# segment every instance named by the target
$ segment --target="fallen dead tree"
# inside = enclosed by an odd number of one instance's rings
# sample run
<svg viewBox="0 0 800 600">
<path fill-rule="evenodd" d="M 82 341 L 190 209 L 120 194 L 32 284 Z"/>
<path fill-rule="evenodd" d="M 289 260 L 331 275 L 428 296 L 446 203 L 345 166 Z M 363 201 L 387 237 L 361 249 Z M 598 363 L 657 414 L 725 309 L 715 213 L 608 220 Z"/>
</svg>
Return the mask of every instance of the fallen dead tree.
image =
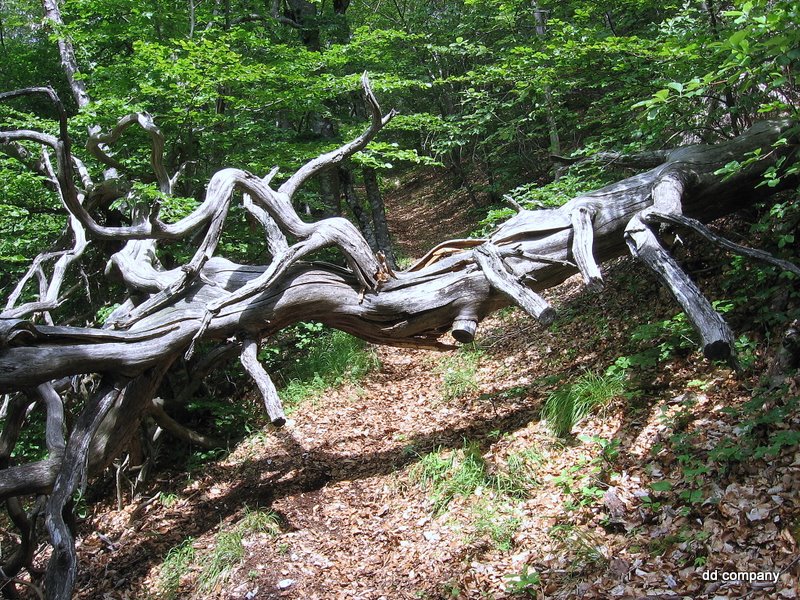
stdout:
<svg viewBox="0 0 800 600">
<path fill-rule="evenodd" d="M 9 394 L 6 420 L 0 441 L 0 494 L 21 534 L 17 551 L 2 565 L 8 579 L 30 565 L 38 516 L 43 514 L 53 550 L 44 585 L 48 598 L 69 598 L 75 583 L 77 564 L 69 517 L 74 492 L 122 451 L 146 414 L 179 435 L 196 435 L 173 422 L 154 398 L 169 368 L 207 342 L 218 342 L 205 369 L 211 369 L 217 356 L 238 352 L 244 369 L 256 383 L 273 424 L 280 426 L 285 420 L 276 389 L 257 357 L 258 348 L 280 330 L 299 321 L 318 321 L 381 345 L 451 348 L 441 337 L 449 331 L 458 342 L 471 342 L 483 317 L 513 303 L 547 326 L 556 312 L 538 293 L 579 272 L 590 290 L 603 290 L 602 262 L 629 251 L 647 265 L 675 297 L 699 333 L 707 358 L 732 358 L 733 335 L 726 323 L 658 240 L 663 227 L 689 230 L 712 243 L 800 275 L 798 267 L 712 234 L 703 224 L 756 202 L 777 189 L 758 185 L 764 172 L 795 147 L 789 121 L 761 122 L 735 139 L 712 146 L 692 146 L 627 158 L 655 168 L 572 200 L 558 209 L 521 211 L 485 239 L 453 240 L 441 243 L 406 271 L 393 272 L 346 218 L 328 218 L 313 224 L 301 221 L 292 204 L 293 195 L 310 178 L 365 147 L 394 114 L 383 115 L 365 77 L 364 90 L 372 118 L 369 128 L 354 141 L 309 162 L 281 184 L 274 186 L 275 170 L 264 178 L 238 169 L 223 169 L 210 179 L 203 204 L 175 224 L 160 220 L 158 204 L 139 210 L 128 226 L 108 226 L 97 221 L 92 209 L 129 193 L 114 178 L 95 183 L 72 149 L 63 105 L 49 87 L 1 94 L 0 99 L 44 93 L 60 111 L 60 135 L 54 136 L 28 130 L 0 131 L 0 148 L 40 172 L 60 196 L 69 216 L 68 245 L 39 255 L 0 313 L 0 391 Z M 94 240 L 116 240 L 122 247 L 109 258 L 107 275 L 124 283 L 129 295 L 101 328 L 60 326 L 48 316 L 63 301 L 65 274 Z M 265 265 L 239 265 L 216 253 L 231 203 L 238 199 L 262 228 L 272 261 Z M 162 161 L 163 137 L 149 115 L 126 115 L 111 132 L 91 131 L 87 152 L 109 167 L 118 167 L 108 149 L 130 126 L 142 126 L 152 141 L 151 166 L 162 193 L 169 196 L 179 173 L 169 176 Z M 46 409 L 48 459 L 16 466 L 10 458 L 30 407 L 38 402 Z M 191 260 L 180 268 L 165 270 L 155 252 L 160 241 L 186 239 L 200 232 L 202 238 Z M 65 427 L 63 392 L 79 375 L 96 375 L 97 382 L 69 431 Z M 309 261 L 317 250 L 338 247 L 348 267 Z M 742 161 L 760 148 L 762 158 L 726 178 L 716 173 L 733 160 Z M 39 285 L 38 299 L 22 304 L 23 290 L 34 279 Z M 41 144 L 44 159 L 32 161 L 22 142 Z M 22 510 L 21 497 L 41 496 L 33 511 Z"/>
</svg>

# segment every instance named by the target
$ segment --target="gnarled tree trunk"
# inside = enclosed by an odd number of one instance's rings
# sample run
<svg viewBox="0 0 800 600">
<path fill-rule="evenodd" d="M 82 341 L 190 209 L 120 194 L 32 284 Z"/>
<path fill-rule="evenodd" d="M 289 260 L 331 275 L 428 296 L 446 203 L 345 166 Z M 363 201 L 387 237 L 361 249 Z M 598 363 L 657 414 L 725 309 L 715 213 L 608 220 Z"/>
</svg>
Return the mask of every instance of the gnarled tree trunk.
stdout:
<svg viewBox="0 0 800 600">
<path fill-rule="evenodd" d="M 69 598 L 77 570 L 74 545 L 63 515 L 69 499 L 90 473 L 103 467 L 120 450 L 143 414 L 156 411 L 151 402 L 162 378 L 179 355 L 192 355 L 199 341 L 222 341 L 240 348 L 242 364 L 257 383 L 272 422 L 280 426 L 285 418 L 273 383 L 257 359 L 258 344 L 293 322 L 315 320 L 379 344 L 452 348 L 441 337 L 450 330 L 457 341 L 471 342 L 482 319 L 496 309 L 515 303 L 546 326 L 556 313 L 538 293 L 579 272 L 589 289 L 602 290 L 603 278 L 598 264 L 629 251 L 646 263 L 671 291 L 702 337 L 704 353 L 711 358 L 731 357 L 733 336 L 726 323 L 658 241 L 660 225 L 685 227 L 726 248 L 774 263 L 800 276 L 800 269 L 757 251 L 742 248 L 709 232 L 702 223 L 751 204 L 777 189 L 757 186 L 764 171 L 776 162 L 780 151 L 772 145 L 791 128 L 788 122 L 763 122 L 732 141 L 713 146 L 694 146 L 658 153 L 658 167 L 576 198 L 557 209 L 521 211 L 485 239 L 450 240 L 437 246 L 406 271 L 394 272 L 348 221 L 335 217 L 311 224 L 299 220 L 290 200 L 303 183 L 363 148 L 392 116 L 382 114 L 365 78 L 364 87 L 372 115 L 371 127 L 357 139 L 308 163 L 275 190 L 270 183 L 274 172 L 264 178 L 234 168 L 221 171 L 210 180 L 205 200 L 195 212 L 174 224 L 162 223 L 156 206 L 125 228 L 100 225 L 91 214 L 92 203 L 106 202 L 127 192 L 109 185 L 92 186 L 87 172 L 72 154 L 63 111 L 60 138 L 28 131 L 0 132 L 0 147 L 13 149 L 21 140 L 38 141 L 56 158 L 57 167 L 47 164 L 50 184 L 58 189 L 70 214 L 74 246 L 63 254 L 39 257 L 36 272 L 55 258 L 50 285 L 39 301 L 20 305 L 12 297 L 0 317 L 0 392 L 24 392 L 0 438 L 0 498 L 13 502 L 22 495 L 47 493 L 46 523 L 54 550 L 45 584 L 49 598 Z M 109 261 L 109 274 L 120 278 L 139 301 L 123 303 L 103 329 L 36 324 L 33 317 L 56 306 L 62 274 L 93 239 L 115 239 L 125 244 Z M 235 190 L 244 192 L 244 206 L 261 225 L 273 261 L 267 265 L 242 265 L 214 255 Z M 40 400 L 47 409 L 49 457 L 41 462 L 11 466 L 9 460 L 27 405 Z M 162 137 L 148 115 L 129 115 L 110 134 L 93 133 L 89 146 L 103 162 L 112 162 L 100 145 L 113 143 L 127 127 L 139 124 L 152 136 L 153 167 L 163 193 L 169 193 L 175 181 L 161 165 Z M 66 437 L 63 428 L 63 408 L 59 391 L 67 377 L 98 372 L 101 382 Z M 196 253 L 183 269 L 163 270 L 154 253 L 159 240 L 181 239 L 199 231 L 204 233 Z M 332 244 L 342 251 L 350 268 L 300 260 Z M 725 179 L 716 174 L 720 168 L 760 148 L 763 158 Z M 45 93 L 60 106 L 51 89 L 39 89 L 10 94 Z"/>
</svg>

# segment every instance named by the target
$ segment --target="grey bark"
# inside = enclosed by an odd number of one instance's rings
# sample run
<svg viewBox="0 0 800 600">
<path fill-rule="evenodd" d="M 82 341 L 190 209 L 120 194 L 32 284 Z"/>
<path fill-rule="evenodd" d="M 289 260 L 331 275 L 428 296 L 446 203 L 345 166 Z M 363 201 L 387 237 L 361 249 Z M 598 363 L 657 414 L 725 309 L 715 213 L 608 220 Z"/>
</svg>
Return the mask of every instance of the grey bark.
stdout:
<svg viewBox="0 0 800 600">
<path fill-rule="evenodd" d="M 343 197 L 352 216 L 369 246 L 375 251 L 379 250 L 374 227 L 372 221 L 367 214 L 360 198 L 355 188 L 353 174 L 351 169 L 347 167 L 343 167 L 338 170 Z"/>
<path fill-rule="evenodd" d="M 383 253 L 388 264 L 392 269 L 396 268 L 396 259 L 394 253 L 386 215 L 385 205 L 383 199 L 378 180 L 377 172 L 372 168 L 368 167 L 364 167 L 362 171 L 366 194 L 371 210 L 377 249 Z"/>
</svg>

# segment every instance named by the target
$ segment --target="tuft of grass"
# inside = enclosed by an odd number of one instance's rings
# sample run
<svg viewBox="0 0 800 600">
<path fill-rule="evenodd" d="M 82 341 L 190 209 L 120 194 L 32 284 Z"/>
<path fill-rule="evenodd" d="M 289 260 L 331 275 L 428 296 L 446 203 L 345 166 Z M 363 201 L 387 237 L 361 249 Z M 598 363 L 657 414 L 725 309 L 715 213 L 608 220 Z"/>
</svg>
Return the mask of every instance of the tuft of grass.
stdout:
<svg viewBox="0 0 800 600">
<path fill-rule="evenodd" d="M 546 422 L 555 435 L 562 437 L 567 436 L 575 425 L 594 410 L 607 405 L 613 398 L 622 394 L 625 389 L 623 372 L 613 372 L 600 375 L 590 372 L 585 372 L 575 383 L 561 387 L 549 394 L 542 408 L 542 417 Z"/>
<path fill-rule="evenodd" d="M 163 507 L 168 509 L 173 507 L 177 504 L 180 499 L 177 495 L 178 494 L 161 492 L 159 494 L 159 501 Z"/>
<path fill-rule="evenodd" d="M 206 592 L 212 590 L 218 583 L 227 579 L 230 573 L 244 558 L 244 550 L 243 539 L 249 535 L 256 533 L 266 533 L 272 536 L 280 534 L 280 521 L 278 515 L 271 511 L 251 510 L 245 506 L 245 514 L 232 530 L 219 532 L 215 539 L 214 550 L 202 560 L 203 569 L 198 581 L 199 589 Z"/>
<path fill-rule="evenodd" d="M 280 523 L 280 517 L 274 511 L 268 510 L 252 510 L 245 506 L 243 517 L 236 527 L 245 535 L 257 533 L 265 533 L 271 536 L 276 536 L 281 532 Z"/>
<path fill-rule="evenodd" d="M 545 461 L 544 457 L 535 449 L 528 448 L 518 453 L 512 453 L 507 456 L 506 461 L 505 473 L 498 476 L 502 481 L 503 493 L 515 497 L 525 497 L 531 488 L 540 485 L 537 476 L 537 470 Z"/>
<path fill-rule="evenodd" d="M 216 536 L 214 550 L 203 562 L 203 569 L 198 581 L 199 589 L 206 592 L 211 591 L 218 582 L 226 580 L 230 572 L 244 557 L 243 534 L 239 529 L 221 532 Z"/>
<path fill-rule="evenodd" d="M 161 566 L 160 575 L 157 593 L 157 597 L 166 600 L 172 600 L 178 597 L 178 592 L 181 579 L 188 571 L 195 558 L 195 551 L 193 546 L 194 538 L 188 537 L 179 544 L 170 549 L 167 553 Z"/>
<path fill-rule="evenodd" d="M 563 523 L 552 527 L 548 534 L 554 539 L 558 545 L 571 559 L 569 570 L 570 574 L 580 573 L 594 565 L 604 565 L 608 560 L 601 550 L 602 546 L 601 541 L 589 531 L 568 523 Z"/>
<path fill-rule="evenodd" d="M 500 510 L 492 503 L 482 503 L 473 508 L 473 524 L 475 537 L 488 537 L 496 548 L 501 551 L 510 551 L 513 546 L 513 537 L 522 522 L 519 516 L 515 515 L 507 510 Z"/>
<path fill-rule="evenodd" d="M 287 384 L 278 392 L 287 410 L 296 407 L 304 400 L 320 396 L 326 389 L 347 382 L 356 382 L 362 379 L 370 372 L 378 368 L 380 364 L 375 353 L 369 349 L 364 341 L 341 331 L 322 328 L 306 346 L 304 356 L 281 373 Z"/>
<path fill-rule="evenodd" d="M 436 370 L 442 375 L 442 399 L 446 402 L 456 399 L 465 397 L 478 392 L 479 388 L 477 381 L 477 367 L 483 352 L 473 344 L 464 346 L 457 354 L 446 358 L 438 365 Z"/>
<path fill-rule="evenodd" d="M 475 493 L 478 488 L 485 488 L 500 494 L 517 498 L 527 496 L 529 488 L 536 483 L 527 464 L 523 466 L 523 458 L 518 457 L 509 462 L 514 463 L 504 472 L 492 468 L 483 456 L 477 443 L 465 441 L 462 449 L 448 453 L 440 449 L 421 457 L 418 463 L 411 470 L 410 477 L 423 487 L 430 489 L 433 504 L 432 511 L 436 516 L 442 514 L 453 499 L 457 497 L 467 497 Z"/>
</svg>

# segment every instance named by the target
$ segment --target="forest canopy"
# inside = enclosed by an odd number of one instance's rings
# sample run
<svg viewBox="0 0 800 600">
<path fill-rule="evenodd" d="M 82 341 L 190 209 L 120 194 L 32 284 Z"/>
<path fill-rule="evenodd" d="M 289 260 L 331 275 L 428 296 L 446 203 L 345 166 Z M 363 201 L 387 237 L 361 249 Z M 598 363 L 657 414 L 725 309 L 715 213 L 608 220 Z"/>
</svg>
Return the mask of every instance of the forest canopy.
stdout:
<svg viewBox="0 0 800 600">
<path fill-rule="evenodd" d="M 70 523 L 74 493 L 123 453 L 146 460 L 130 441 L 145 418 L 196 444 L 214 443 L 168 416 L 192 399 L 179 381 L 198 379 L 236 356 L 258 389 L 274 426 L 285 420 L 262 348 L 287 350 L 280 331 L 301 322 L 318 321 L 376 343 L 447 348 L 443 334 L 471 343 L 483 317 L 513 303 L 547 326 L 555 313 L 539 293 L 577 272 L 593 292 L 604 287 L 599 264 L 630 250 L 666 285 L 698 331 L 706 357 L 736 362 L 735 336 L 719 313 L 671 256 L 668 240 L 676 229 L 777 268 L 775 277 L 795 282 L 797 207 L 800 7 L 792 1 L 704 2 L 578 2 L 277 0 L 269 3 L 100 0 L 5 0 L 0 6 L 0 291 L 0 391 L 6 393 L 0 451 L 0 493 L 21 536 L 2 569 L 9 579 L 31 566 L 42 514 L 53 550 L 44 584 L 48 598 L 69 598 L 77 572 Z M 397 256 L 387 223 L 384 195 L 395 179 L 431 169 L 450 177 L 485 219 L 473 236 L 442 242 L 423 257 Z M 772 216 L 763 250 L 728 241 L 704 224 L 744 208 Z M 22 498 L 47 498 L 29 507 Z"/>
</svg>

